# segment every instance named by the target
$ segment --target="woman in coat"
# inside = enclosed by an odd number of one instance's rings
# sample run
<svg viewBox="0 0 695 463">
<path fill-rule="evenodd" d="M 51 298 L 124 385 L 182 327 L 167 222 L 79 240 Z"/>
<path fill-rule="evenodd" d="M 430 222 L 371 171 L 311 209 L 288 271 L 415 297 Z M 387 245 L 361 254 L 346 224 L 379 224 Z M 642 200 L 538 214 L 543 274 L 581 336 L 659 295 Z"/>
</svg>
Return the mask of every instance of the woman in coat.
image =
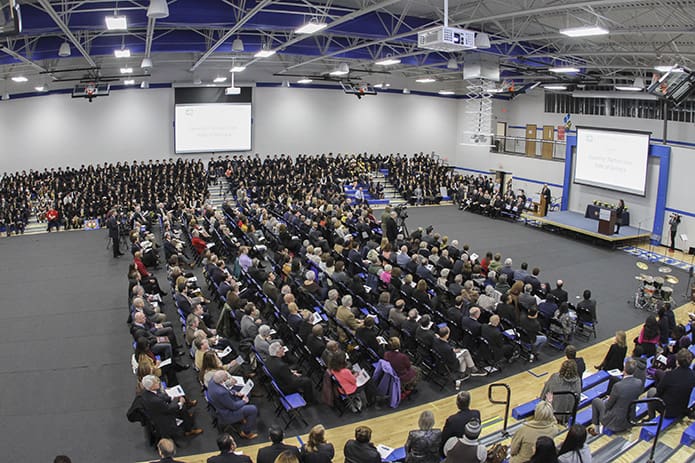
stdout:
<svg viewBox="0 0 695 463">
<path fill-rule="evenodd" d="M 511 454 L 510 463 L 524 463 L 531 459 L 534 454 L 534 448 L 538 437 L 545 436 L 552 438 L 560 429 L 554 416 L 553 406 L 550 402 L 543 400 L 538 403 L 535 408 L 533 419 L 525 422 L 519 430 L 514 435 L 511 442 L 510 450 Z"/>
<path fill-rule="evenodd" d="M 438 463 L 440 460 L 439 450 L 442 436 L 442 430 L 433 428 L 435 421 L 433 413 L 427 410 L 421 413 L 418 422 L 419 429 L 410 431 L 405 445 L 406 456 L 405 463 Z"/>
<path fill-rule="evenodd" d="M 555 413 L 561 412 L 568 413 L 572 411 L 574 399 L 571 395 L 554 395 L 558 392 L 565 391 L 576 393 L 577 397 L 581 394 L 582 386 L 581 379 L 578 375 L 576 361 L 572 360 L 565 360 L 562 364 L 559 372 L 552 374 L 545 384 L 540 396 L 541 400 L 545 399 L 549 394 L 553 394 L 552 404 Z M 557 419 L 561 424 L 566 424 L 571 415 L 560 415 Z"/>
</svg>

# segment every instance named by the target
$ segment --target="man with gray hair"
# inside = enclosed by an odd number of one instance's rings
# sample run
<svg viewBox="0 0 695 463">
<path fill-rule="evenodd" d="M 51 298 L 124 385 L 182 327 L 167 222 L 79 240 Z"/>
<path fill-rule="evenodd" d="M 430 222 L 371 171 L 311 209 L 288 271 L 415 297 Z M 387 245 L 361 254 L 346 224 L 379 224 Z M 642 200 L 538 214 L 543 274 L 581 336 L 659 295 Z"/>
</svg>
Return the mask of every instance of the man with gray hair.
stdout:
<svg viewBox="0 0 695 463">
<path fill-rule="evenodd" d="M 266 365 L 271 375 L 278 385 L 281 390 L 286 394 L 290 394 L 296 392 L 300 392 L 307 403 L 315 403 L 315 397 L 313 387 L 313 383 L 311 379 L 302 375 L 299 371 L 291 369 L 283 359 L 286 353 L 287 349 L 278 342 L 272 342 L 269 348 L 269 355 Z"/>
<path fill-rule="evenodd" d="M 335 289 L 330 289 L 327 295 L 328 297 L 324 303 L 324 311 L 331 316 L 335 316 L 338 308 L 338 304 L 339 292 Z"/>
<path fill-rule="evenodd" d="M 258 412 L 256 406 L 249 404 L 249 399 L 247 395 L 241 395 L 232 389 L 236 382 L 229 373 L 223 370 L 220 370 L 214 373 L 213 377 L 208 386 L 208 397 L 210 402 L 215 408 L 217 417 L 221 425 L 230 425 L 238 423 L 242 423 L 242 429 L 240 436 L 246 439 L 252 439 L 258 436 L 255 431 Z"/>
<path fill-rule="evenodd" d="M 204 431 L 199 428 L 194 428 L 193 416 L 187 410 L 185 406 L 187 400 L 183 396 L 178 398 L 178 400 L 174 400 L 161 390 L 161 383 L 158 377 L 154 375 L 146 375 L 141 381 L 144 391 L 141 396 L 143 406 L 147 414 L 158 434 L 162 437 L 175 439 L 184 436 L 195 436 L 200 434 Z M 177 423 L 177 419 L 181 421 L 180 427 Z"/>
<path fill-rule="evenodd" d="M 527 310 L 531 308 L 535 308 L 537 306 L 537 302 L 536 298 L 533 294 L 533 286 L 530 284 L 525 284 L 523 288 L 523 293 L 519 295 L 519 305 L 523 307 L 523 308 Z"/>
<path fill-rule="evenodd" d="M 151 463 L 184 463 L 180 461 L 172 459 L 176 453 L 176 446 L 173 440 L 167 438 L 163 438 L 157 443 L 157 447 L 158 453 L 161 459 L 156 462 Z"/>
<path fill-rule="evenodd" d="M 499 273 L 507 276 L 507 282 L 512 282 L 514 279 L 514 269 L 512 268 L 513 262 L 514 261 L 510 258 L 506 258 L 504 261 L 502 268 L 499 271 Z"/>
</svg>

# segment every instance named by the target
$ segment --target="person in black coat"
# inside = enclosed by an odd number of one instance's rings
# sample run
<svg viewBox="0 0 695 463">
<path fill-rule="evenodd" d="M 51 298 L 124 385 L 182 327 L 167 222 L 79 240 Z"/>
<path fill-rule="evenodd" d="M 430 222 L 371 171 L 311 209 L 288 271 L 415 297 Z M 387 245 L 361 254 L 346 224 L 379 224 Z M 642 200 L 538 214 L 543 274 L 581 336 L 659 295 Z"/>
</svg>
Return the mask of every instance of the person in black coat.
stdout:
<svg viewBox="0 0 695 463">
<path fill-rule="evenodd" d="M 473 419 L 477 419 L 480 423 L 480 412 L 477 410 L 471 410 L 470 408 L 471 396 L 469 391 L 460 391 L 456 397 L 456 403 L 459 411 L 455 414 L 448 417 L 442 430 L 442 434 L 440 448 L 440 453 L 443 457 L 443 447 L 450 437 L 462 437 L 467 423 Z"/>
<path fill-rule="evenodd" d="M 395 211 L 390 213 L 388 217 L 386 218 L 382 224 L 382 230 L 388 239 L 390 243 L 395 243 L 397 236 L 397 225 L 396 220 L 397 214 Z"/>
<path fill-rule="evenodd" d="M 311 404 L 315 402 L 313 383 L 311 379 L 298 373 L 290 368 L 288 364 L 284 362 L 282 358 L 286 352 L 286 348 L 278 342 L 273 342 L 269 347 L 269 357 L 266 362 L 266 366 L 274 379 L 283 393 L 288 394 L 296 392 L 300 392 L 307 403 Z"/>
<path fill-rule="evenodd" d="M 379 453 L 374 445 L 371 441 L 372 430 L 368 427 L 364 426 L 358 426 L 355 430 L 355 439 L 351 439 L 347 441 L 344 447 L 344 451 L 345 463 L 381 463 L 381 458 Z"/>
<path fill-rule="evenodd" d="M 356 330 L 356 338 L 367 347 L 371 348 L 379 357 L 383 356 L 384 350 L 383 345 L 378 342 L 378 332 L 375 326 L 374 317 L 368 315 L 364 320 L 364 324 Z"/>
<path fill-rule="evenodd" d="M 113 257 L 115 258 L 124 254 L 120 252 L 119 241 L 119 228 L 118 223 L 116 219 L 116 210 L 111 210 L 107 215 L 107 219 L 106 224 L 112 244 Z"/>
<path fill-rule="evenodd" d="M 202 429 L 194 428 L 194 423 L 192 415 L 185 408 L 185 397 L 180 397 L 178 401 L 172 400 L 165 392 L 160 390 L 161 384 L 159 378 L 153 375 L 146 375 L 141 382 L 145 390 L 142 394 L 142 404 L 147 414 L 158 434 L 163 437 L 170 438 L 177 438 L 183 436 L 193 436 L 203 433 Z M 182 421 L 180 428 L 176 423 L 177 418 Z"/>
<path fill-rule="evenodd" d="M 664 401 L 665 407 L 663 414 L 665 418 L 671 418 L 680 419 L 688 414 L 689 410 L 688 406 L 692 390 L 695 386 L 695 372 L 689 368 L 692 361 L 692 355 L 690 351 L 686 349 L 680 349 L 676 355 L 677 368 L 670 371 L 666 372 L 656 388 L 650 388 L 647 395 L 649 397 L 659 397 Z M 655 415 L 655 407 L 650 403 L 649 412 L 650 419 L 653 419 Z"/>
<path fill-rule="evenodd" d="M 271 426 L 269 429 L 269 437 L 272 443 L 270 446 L 259 448 L 257 456 L 256 463 L 274 463 L 278 455 L 286 451 L 292 451 L 299 459 L 299 452 L 296 446 L 283 444 L 284 434 L 282 428 L 275 426 Z"/>
<path fill-rule="evenodd" d="M 237 446 L 233 438 L 228 433 L 223 433 L 218 436 L 217 440 L 217 444 L 220 451 L 220 455 L 213 456 L 207 459 L 207 463 L 253 463 L 249 456 L 243 455 L 238 455 L 234 452 Z"/>
</svg>

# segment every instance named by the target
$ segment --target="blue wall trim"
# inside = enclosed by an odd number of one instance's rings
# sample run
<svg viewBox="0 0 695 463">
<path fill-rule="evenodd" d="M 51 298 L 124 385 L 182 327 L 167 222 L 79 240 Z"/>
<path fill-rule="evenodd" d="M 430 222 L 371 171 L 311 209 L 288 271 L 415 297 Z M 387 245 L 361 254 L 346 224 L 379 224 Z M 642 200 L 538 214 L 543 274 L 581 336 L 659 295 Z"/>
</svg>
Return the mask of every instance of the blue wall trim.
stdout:
<svg viewBox="0 0 695 463">
<path fill-rule="evenodd" d="M 681 210 L 667 207 L 666 206 L 665 211 L 676 213 L 682 215 L 691 217 L 695 218 L 695 213 Z"/>
<path fill-rule="evenodd" d="M 664 145 L 658 145 L 650 144 L 648 155 L 659 159 L 659 174 L 657 190 L 656 204 L 652 231 L 652 235 L 661 238 L 663 231 L 663 224 L 665 215 L 668 186 L 668 181 L 670 169 L 670 163 L 671 147 Z M 569 197 L 572 181 L 572 163 L 573 159 L 572 148 L 576 146 L 576 136 L 567 137 L 565 164 L 564 182 L 565 186 L 562 197 L 561 210 L 567 210 L 569 201 Z"/>
<path fill-rule="evenodd" d="M 514 179 L 531 183 L 542 184 L 540 185 L 546 184 L 555 187 L 559 188 L 563 188 L 563 185 L 532 179 L 525 178 L 521 177 L 513 176 L 512 178 Z M 454 170 L 460 170 L 477 173 L 486 175 L 490 175 L 492 173 L 489 171 L 485 171 L 476 169 L 453 166 Z"/>
</svg>

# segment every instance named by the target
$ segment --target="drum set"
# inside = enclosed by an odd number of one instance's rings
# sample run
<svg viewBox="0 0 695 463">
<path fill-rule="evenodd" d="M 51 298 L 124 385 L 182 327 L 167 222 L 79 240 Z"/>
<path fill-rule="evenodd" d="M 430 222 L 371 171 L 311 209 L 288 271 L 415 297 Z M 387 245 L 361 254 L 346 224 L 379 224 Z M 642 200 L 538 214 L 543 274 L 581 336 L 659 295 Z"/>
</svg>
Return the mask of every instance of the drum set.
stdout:
<svg viewBox="0 0 695 463">
<path fill-rule="evenodd" d="M 643 273 L 634 277 L 641 283 L 635 293 L 634 300 L 634 308 L 655 312 L 665 303 L 673 303 L 673 287 L 667 285 L 678 285 L 679 279 L 672 275 L 660 276 L 653 276 Z M 671 268 L 664 266 L 658 269 L 659 273 L 663 274 L 667 274 L 671 272 Z M 638 261 L 637 265 L 640 270 L 649 270 L 647 264 Z"/>
</svg>

